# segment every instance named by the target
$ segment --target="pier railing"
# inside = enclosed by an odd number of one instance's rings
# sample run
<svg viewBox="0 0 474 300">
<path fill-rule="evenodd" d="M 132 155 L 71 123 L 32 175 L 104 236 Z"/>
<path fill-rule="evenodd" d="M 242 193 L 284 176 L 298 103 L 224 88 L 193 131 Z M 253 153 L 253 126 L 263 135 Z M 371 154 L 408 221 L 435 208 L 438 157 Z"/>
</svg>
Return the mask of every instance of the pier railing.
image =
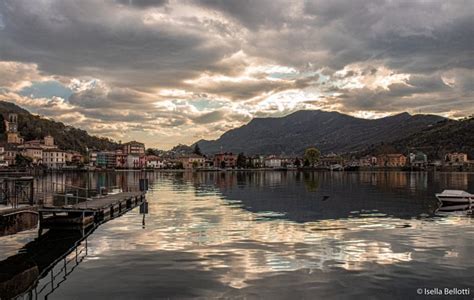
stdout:
<svg viewBox="0 0 474 300">
<path fill-rule="evenodd" d="M 141 180 L 135 184 L 127 183 L 123 185 L 103 186 L 92 188 L 84 187 L 58 182 L 35 178 L 30 176 L 24 177 L 8 177 L 0 178 L 0 205 L 10 206 L 16 208 L 22 205 L 56 205 L 60 206 L 96 199 L 111 194 L 122 192 L 134 192 L 144 190 L 144 182 Z"/>
<path fill-rule="evenodd" d="M 33 177 L 6 177 L 4 178 L 0 178 L 0 204 L 9 205 L 15 208 L 22 204 L 27 204 L 31 205 L 34 204 L 34 181 Z"/>
</svg>

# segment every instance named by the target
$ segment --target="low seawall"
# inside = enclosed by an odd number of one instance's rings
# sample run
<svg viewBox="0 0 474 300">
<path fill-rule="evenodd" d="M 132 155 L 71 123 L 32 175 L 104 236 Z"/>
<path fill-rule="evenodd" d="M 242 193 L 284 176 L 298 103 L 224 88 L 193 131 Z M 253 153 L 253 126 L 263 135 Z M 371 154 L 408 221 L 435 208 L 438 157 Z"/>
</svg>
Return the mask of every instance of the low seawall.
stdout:
<svg viewBox="0 0 474 300">
<path fill-rule="evenodd" d="M 31 229 L 36 227 L 38 223 L 38 219 L 37 207 L 29 206 L 25 207 L 2 211 L 0 214 L 0 236 L 10 235 L 22 231 Z"/>
</svg>

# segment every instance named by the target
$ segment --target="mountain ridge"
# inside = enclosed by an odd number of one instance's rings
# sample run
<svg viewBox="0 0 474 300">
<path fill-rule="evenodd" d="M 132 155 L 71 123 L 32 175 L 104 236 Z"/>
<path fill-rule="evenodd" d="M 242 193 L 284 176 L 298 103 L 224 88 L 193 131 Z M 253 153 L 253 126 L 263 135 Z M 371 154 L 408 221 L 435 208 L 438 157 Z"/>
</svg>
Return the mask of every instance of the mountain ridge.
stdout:
<svg viewBox="0 0 474 300">
<path fill-rule="evenodd" d="M 300 155 L 308 146 L 316 146 L 324 153 L 332 152 L 339 153 L 355 152 L 366 148 L 371 145 L 383 142 L 388 142 L 403 138 L 446 119 L 436 115 L 411 115 L 405 112 L 377 119 L 364 119 L 355 117 L 337 112 L 318 110 L 301 110 L 283 117 L 257 118 L 242 126 L 228 131 L 215 140 L 201 140 L 197 142 L 204 153 L 213 154 L 222 150 L 237 153 L 243 152 L 247 154 L 293 154 Z"/>
<path fill-rule="evenodd" d="M 74 150 L 85 154 L 87 149 L 112 150 L 118 148 L 118 143 L 108 138 L 90 135 L 87 131 L 52 120 L 46 119 L 33 114 L 21 107 L 11 102 L 4 101 L 0 101 L 0 126 L 1 124 L 0 134 L 1 140 L 5 141 L 5 129 L 3 125 L 3 115 L 10 113 L 18 113 L 18 132 L 27 140 L 42 139 L 45 135 L 49 134 L 53 136 L 57 145 L 62 149 L 67 150 Z"/>
</svg>

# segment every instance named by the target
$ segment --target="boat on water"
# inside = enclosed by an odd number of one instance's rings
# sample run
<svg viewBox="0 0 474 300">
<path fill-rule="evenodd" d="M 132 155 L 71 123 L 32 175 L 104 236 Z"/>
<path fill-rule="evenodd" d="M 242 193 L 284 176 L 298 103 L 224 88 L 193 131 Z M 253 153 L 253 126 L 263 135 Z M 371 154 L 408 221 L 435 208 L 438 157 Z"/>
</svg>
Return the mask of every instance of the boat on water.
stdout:
<svg viewBox="0 0 474 300">
<path fill-rule="evenodd" d="M 457 205 L 441 205 L 437 210 L 437 212 L 448 212 L 446 213 L 453 212 L 468 212 L 472 210 L 472 208 L 470 204 L 459 204 Z"/>
<path fill-rule="evenodd" d="M 435 194 L 436 198 L 444 205 L 453 205 L 470 204 L 468 205 L 474 204 L 474 195 L 462 190 L 445 190 L 441 193 L 439 193 Z"/>
</svg>

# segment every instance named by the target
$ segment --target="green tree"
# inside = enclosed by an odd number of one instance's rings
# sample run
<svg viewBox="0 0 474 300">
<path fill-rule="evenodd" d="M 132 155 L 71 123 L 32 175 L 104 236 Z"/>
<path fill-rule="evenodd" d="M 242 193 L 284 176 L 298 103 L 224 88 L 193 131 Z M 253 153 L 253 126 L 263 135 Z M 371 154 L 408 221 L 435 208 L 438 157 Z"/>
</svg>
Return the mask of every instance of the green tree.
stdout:
<svg viewBox="0 0 474 300">
<path fill-rule="evenodd" d="M 198 144 L 199 143 L 196 143 L 193 151 L 194 154 L 202 156 L 202 153 Z"/>
<path fill-rule="evenodd" d="M 301 162 L 299 158 L 297 157 L 294 162 L 294 164 L 296 167 L 300 167 L 301 166 Z"/>
<path fill-rule="evenodd" d="M 246 166 L 246 160 L 247 160 L 245 155 L 243 153 L 239 153 L 237 157 L 237 159 L 236 163 L 237 167 L 241 168 L 245 168 Z"/>
<path fill-rule="evenodd" d="M 24 156 L 20 154 L 17 154 L 15 157 L 15 162 L 16 166 L 21 167 L 27 167 L 31 166 L 32 162 L 32 159 L 29 157 Z"/>
<path fill-rule="evenodd" d="M 320 152 L 317 148 L 313 147 L 306 149 L 304 156 L 305 160 L 307 160 L 311 166 L 312 167 L 313 167 L 319 162 L 320 158 Z"/>
<path fill-rule="evenodd" d="M 6 129 L 5 127 L 4 118 L 2 114 L 0 114 L 0 133 L 4 133 Z"/>
<path fill-rule="evenodd" d="M 310 165 L 310 164 L 309 160 L 305 158 L 303 164 L 304 167 L 309 167 Z"/>
</svg>

